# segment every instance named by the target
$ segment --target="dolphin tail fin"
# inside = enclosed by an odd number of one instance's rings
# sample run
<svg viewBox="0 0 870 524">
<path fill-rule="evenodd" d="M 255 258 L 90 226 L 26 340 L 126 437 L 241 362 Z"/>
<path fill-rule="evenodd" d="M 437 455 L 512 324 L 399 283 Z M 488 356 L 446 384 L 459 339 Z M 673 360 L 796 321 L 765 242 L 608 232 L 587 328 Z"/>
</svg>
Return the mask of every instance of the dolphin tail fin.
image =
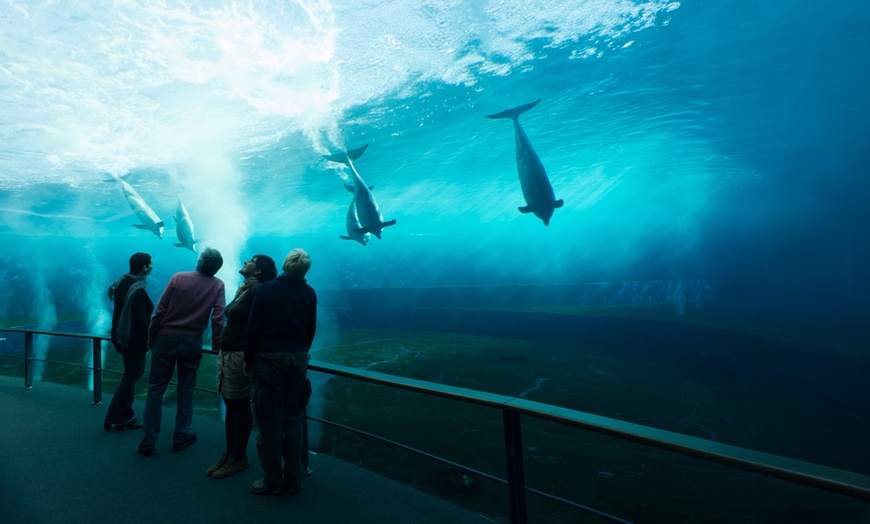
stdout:
<svg viewBox="0 0 870 524">
<path fill-rule="evenodd" d="M 564 203 L 562 199 L 560 199 L 555 201 L 553 207 L 555 208 L 553 209 L 562 207 Z"/>
<path fill-rule="evenodd" d="M 533 208 L 532 210 L 531 206 L 522 206 L 517 209 L 522 213 L 525 214 L 533 212 Z"/>
<path fill-rule="evenodd" d="M 537 105 L 541 100 L 540 100 L 523 105 L 495 114 L 489 115 L 485 115 L 486 118 L 494 119 L 507 118 L 516 120 L 521 114 L 531 109 Z"/>
<path fill-rule="evenodd" d="M 350 161 L 356 160 L 363 154 L 367 147 L 367 144 L 359 148 L 331 155 L 324 155 L 323 157 L 327 160 L 344 164 L 349 165 Z"/>
</svg>

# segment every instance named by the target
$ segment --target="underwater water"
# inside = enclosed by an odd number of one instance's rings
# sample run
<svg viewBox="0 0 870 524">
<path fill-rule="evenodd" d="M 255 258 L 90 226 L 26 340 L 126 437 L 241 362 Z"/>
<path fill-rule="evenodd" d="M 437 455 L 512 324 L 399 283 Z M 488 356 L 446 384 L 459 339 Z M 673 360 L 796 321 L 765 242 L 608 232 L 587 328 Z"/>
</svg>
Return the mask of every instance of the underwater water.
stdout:
<svg viewBox="0 0 870 524">
<path fill-rule="evenodd" d="M 148 289 L 155 301 L 173 272 L 193 269 L 197 257 L 176 227 L 180 202 L 189 215 L 197 252 L 207 245 L 221 250 L 226 263 L 218 276 L 234 291 L 242 262 L 260 252 L 280 261 L 291 248 L 305 247 L 314 262 L 308 278 L 321 297 L 314 358 L 536 400 L 867 474 L 870 470 L 869 384 L 870 222 L 870 99 L 870 6 L 863 2 L 716 2 L 656 0 L 423 2 L 413 1 L 117 1 L 110 4 L 2 0 L 0 6 L 0 318 L 4 324 L 107 333 L 110 320 L 105 288 L 126 270 L 130 253 L 144 250 L 155 258 Z M 346 222 L 371 210 L 369 193 L 376 199 L 381 222 L 397 221 L 364 243 L 339 237 L 364 235 Z M 520 172 L 513 120 L 485 118 L 539 100 L 517 119 L 525 136 Z M 365 147 L 351 162 L 361 177 L 352 196 L 353 171 L 324 157 Z M 2 335 L 0 354 L 20 350 L 14 336 Z M 135 215 L 136 194 L 155 215 Z M 140 227 L 163 221 L 162 237 Z M 520 212 L 527 204 L 550 218 Z"/>
</svg>

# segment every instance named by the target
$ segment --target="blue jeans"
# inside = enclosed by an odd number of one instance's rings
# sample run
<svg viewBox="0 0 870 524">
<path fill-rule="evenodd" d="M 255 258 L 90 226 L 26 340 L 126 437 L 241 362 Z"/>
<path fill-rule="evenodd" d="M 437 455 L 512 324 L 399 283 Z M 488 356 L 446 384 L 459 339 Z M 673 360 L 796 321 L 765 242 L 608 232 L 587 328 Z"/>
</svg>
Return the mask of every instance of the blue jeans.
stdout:
<svg viewBox="0 0 870 524">
<path fill-rule="evenodd" d="M 176 445 L 184 442 L 190 432 L 193 412 L 193 397 L 197 374 L 202 358 L 202 336 L 158 335 L 152 353 L 151 365 L 144 419 L 144 429 L 143 444 L 155 444 L 159 436 L 161 425 L 163 397 L 177 363 L 178 375 L 176 416 L 173 440 Z"/>
<path fill-rule="evenodd" d="M 292 489 L 301 487 L 303 472 L 301 461 L 302 441 L 302 421 L 310 393 L 309 383 L 306 379 L 309 352 L 293 352 L 289 353 L 260 353 L 256 355 L 254 378 L 254 411 L 260 433 L 258 440 L 259 458 L 264 471 L 264 483 L 271 488 L 286 487 Z"/>
<path fill-rule="evenodd" d="M 132 407 L 134 400 L 135 387 L 137 382 L 143 375 L 146 361 L 146 353 L 139 354 L 123 354 L 124 373 L 106 413 L 105 422 L 113 424 L 125 424 L 132 421 L 136 416 Z"/>
</svg>

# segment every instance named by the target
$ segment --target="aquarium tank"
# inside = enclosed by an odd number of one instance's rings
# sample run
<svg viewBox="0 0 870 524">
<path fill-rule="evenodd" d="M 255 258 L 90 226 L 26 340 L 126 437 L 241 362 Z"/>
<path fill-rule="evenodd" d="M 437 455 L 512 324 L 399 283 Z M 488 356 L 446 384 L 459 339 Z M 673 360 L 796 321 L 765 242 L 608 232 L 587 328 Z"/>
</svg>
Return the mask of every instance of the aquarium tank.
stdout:
<svg viewBox="0 0 870 524">
<path fill-rule="evenodd" d="M 135 251 L 151 254 L 155 265 L 146 287 L 155 303 L 174 272 L 193 270 L 204 247 L 218 248 L 226 261 L 219 274 L 232 298 L 243 262 L 260 253 L 281 261 L 293 247 L 307 250 L 313 263 L 307 278 L 320 297 L 312 359 L 521 398 L 862 474 L 870 475 L 870 205 L 870 3 L 856 1 L 484 0 L 111 1 L 105 3 L 1 0 L 0 13 L 0 326 L 107 335 L 112 318 L 106 292 Z M 867 503 L 593 434 L 528 421 L 525 433 L 528 484 L 629 520 L 644 522 L 868 522 Z M 504 471 L 499 416 L 320 375 L 315 381 L 314 414 L 343 420 L 497 475 Z M 398 452 L 319 427 L 312 429 L 317 449 L 360 462 L 502 521 L 500 486 L 444 465 L 417 466 Z M 581 522 L 571 509 L 530 501 L 537 522 Z M 19 335 L 0 332 L 0 354 L 21 353 Z M 35 351 L 44 360 L 65 350 L 38 336 Z M 37 362 L 35 379 L 51 379 L 53 365 Z M 119 356 L 104 344 L 104 365 L 118 366 Z M 71 383 L 94 386 L 81 369 Z M 90 362 L 87 342 L 73 360 Z M 490 416 L 490 429 L 472 425 Z"/>
</svg>

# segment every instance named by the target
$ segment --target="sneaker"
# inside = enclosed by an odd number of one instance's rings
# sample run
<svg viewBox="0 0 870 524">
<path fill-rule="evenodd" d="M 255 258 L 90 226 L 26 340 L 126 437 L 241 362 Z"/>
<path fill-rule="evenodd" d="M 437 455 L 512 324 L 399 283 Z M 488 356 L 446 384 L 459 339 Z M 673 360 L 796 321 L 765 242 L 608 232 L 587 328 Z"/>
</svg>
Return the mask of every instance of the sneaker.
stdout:
<svg viewBox="0 0 870 524">
<path fill-rule="evenodd" d="M 180 441 L 176 441 L 173 445 L 172 450 L 175 451 L 179 451 L 184 449 L 197 442 L 198 438 L 196 433 L 191 432 L 186 436 L 184 440 Z"/>
<path fill-rule="evenodd" d="M 258 480 L 253 483 L 251 487 L 251 492 L 257 494 L 279 495 L 283 490 L 279 487 L 270 487 L 266 485 L 264 480 Z"/>
<path fill-rule="evenodd" d="M 144 456 L 149 456 L 153 455 L 156 450 L 156 446 L 153 444 L 140 443 L 138 447 L 138 452 Z"/>
<path fill-rule="evenodd" d="M 213 465 L 206 470 L 206 476 L 212 476 L 214 472 L 221 468 L 227 461 L 229 457 L 225 452 Z"/>
<path fill-rule="evenodd" d="M 225 478 L 248 468 L 249 464 L 247 457 L 235 458 L 237 457 L 230 457 L 221 468 L 212 473 L 212 477 L 216 479 Z"/>
<path fill-rule="evenodd" d="M 309 467 L 305 467 L 303 470 L 303 476 L 309 476 L 313 474 L 314 474 L 314 470 Z"/>
</svg>

